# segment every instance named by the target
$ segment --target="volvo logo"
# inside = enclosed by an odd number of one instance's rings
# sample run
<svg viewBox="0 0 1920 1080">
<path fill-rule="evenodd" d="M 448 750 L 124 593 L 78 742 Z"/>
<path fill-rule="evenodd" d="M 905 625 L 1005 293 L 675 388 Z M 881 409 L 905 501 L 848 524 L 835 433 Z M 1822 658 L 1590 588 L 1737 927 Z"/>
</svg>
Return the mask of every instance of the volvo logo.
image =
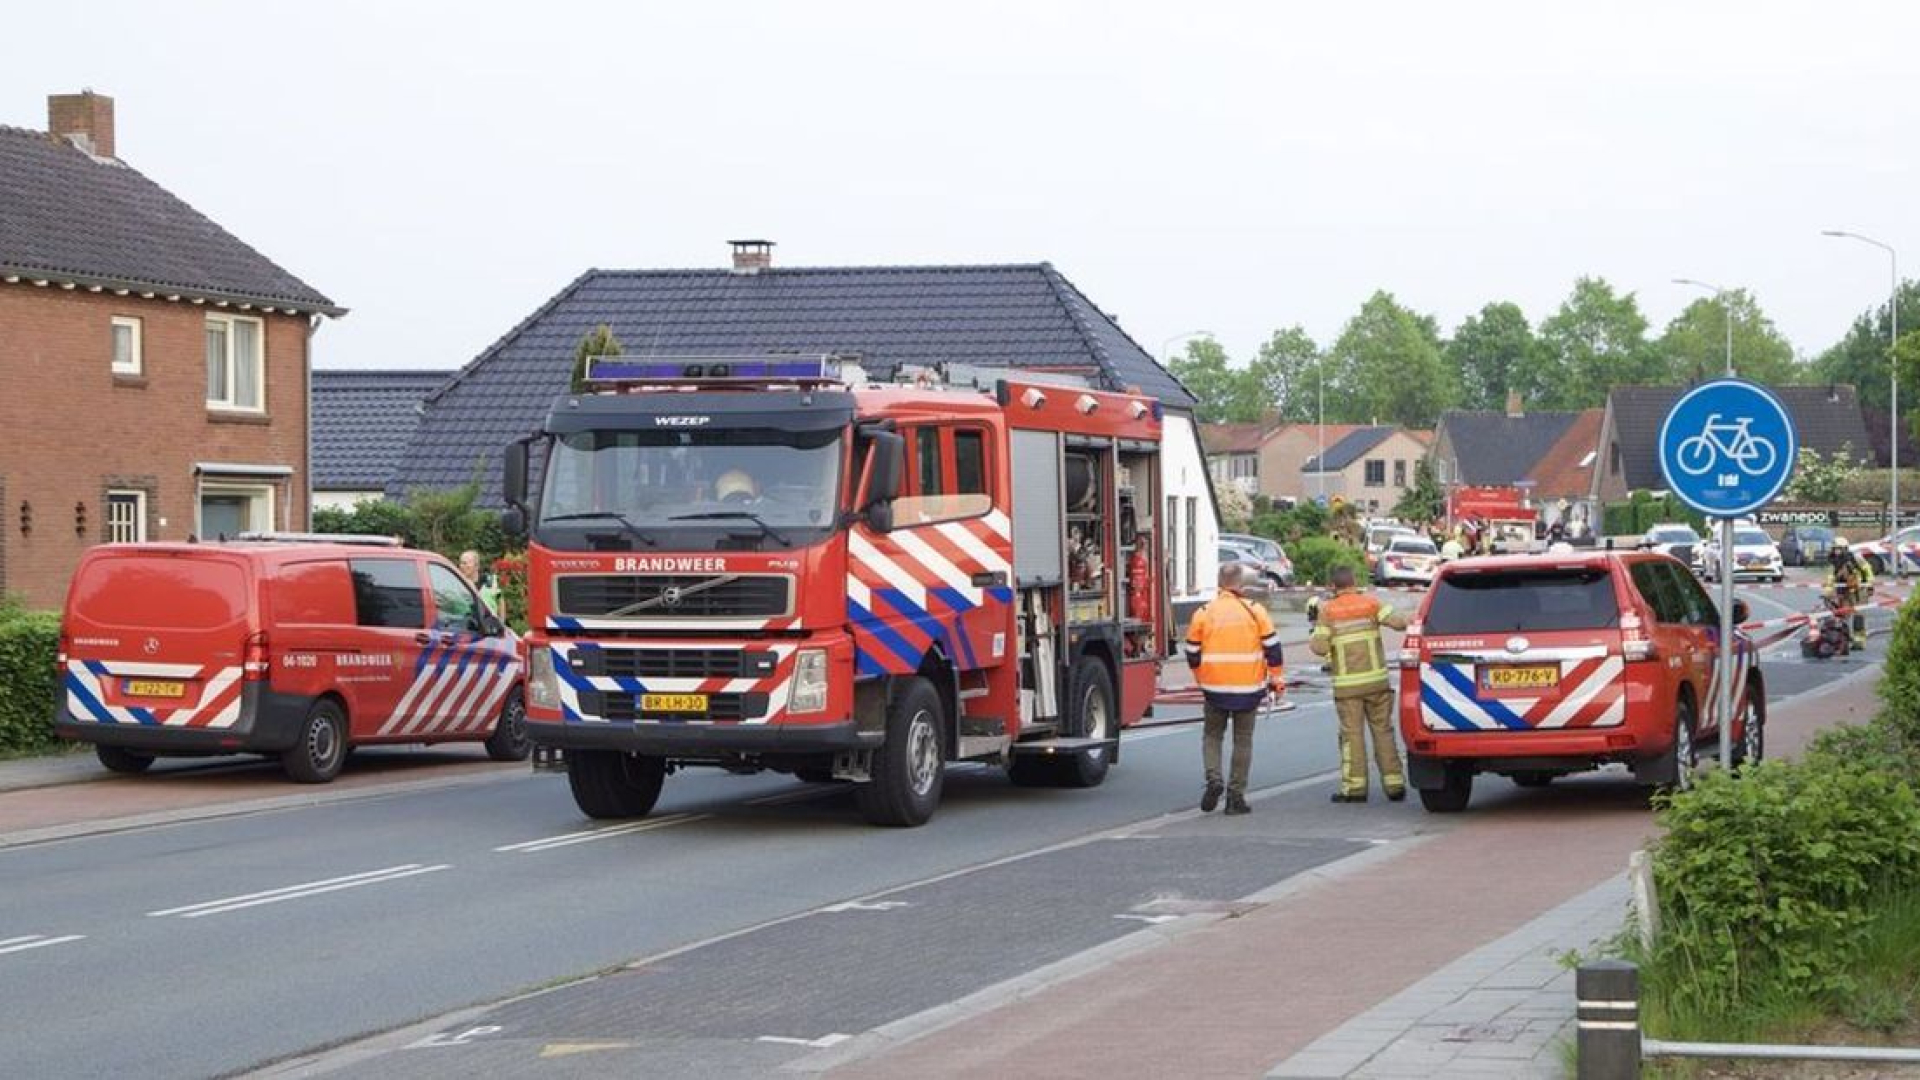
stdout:
<svg viewBox="0 0 1920 1080">
<path fill-rule="evenodd" d="M 1522 636 L 1513 636 L 1506 640 L 1506 649 L 1511 653 L 1517 654 L 1525 652 L 1530 646 L 1528 639 Z"/>
<path fill-rule="evenodd" d="M 681 604 L 683 595 L 681 587 L 677 586 L 668 586 L 661 591 L 659 598 L 661 605 L 668 608 L 676 608 Z"/>
<path fill-rule="evenodd" d="M 149 636 L 145 641 L 143 645 L 143 650 L 146 655 L 156 655 L 160 648 L 160 643 L 158 638 Z"/>
</svg>

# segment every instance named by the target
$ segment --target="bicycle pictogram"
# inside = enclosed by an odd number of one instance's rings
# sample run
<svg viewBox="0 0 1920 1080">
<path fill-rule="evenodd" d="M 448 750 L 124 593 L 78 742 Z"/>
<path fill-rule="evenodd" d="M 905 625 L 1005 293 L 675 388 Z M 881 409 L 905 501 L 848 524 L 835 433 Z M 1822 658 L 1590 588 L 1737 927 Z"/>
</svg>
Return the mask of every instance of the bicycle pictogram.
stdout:
<svg viewBox="0 0 1920 1080">
<path fill-rule="evenodd" d="M 1778 452 L 1772 441 L 1749 432 L 1753 417 L 1722 421 L 1720 413 L 1711 413 L 1700 431 L 1682 441 L 1675 454 L 1677 467 L 1687 475 L 1698 476 L 1716 467 L 1723 457 L 1748 476 L 1762 476 L 1774 467 Z"/>
</svg>

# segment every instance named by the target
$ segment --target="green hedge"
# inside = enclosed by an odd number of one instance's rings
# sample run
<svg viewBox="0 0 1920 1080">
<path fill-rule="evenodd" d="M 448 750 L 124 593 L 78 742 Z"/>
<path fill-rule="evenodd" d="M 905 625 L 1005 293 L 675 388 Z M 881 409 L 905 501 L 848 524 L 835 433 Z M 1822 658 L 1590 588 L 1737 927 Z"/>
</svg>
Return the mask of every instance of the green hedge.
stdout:
<svg viewBox="0 0 1920 1080">
<path fill-rule="evenodd" d="M 50 748 L 57 743 L 52 726 L 57 687 L 55 665 L 59 634 L 59 618 L 51 612 L 17 614 L 0 621 L 0 753 L 17 753 Z"/>
<path fill-rule="evenodd" d="M 1364 556 L 1360 550 L 1333 538 L 1321 536 L 1306 536 L 1288 546 L 1288 554 L 1294 565 L 1297 582 L 1304 584 L 1326 585 L 1332 568 L 1342 565 L 1354 568 L 1357 582 L 1364 584 L 1368 579 Z"/>
<path fill-rule="evenodd" d="M 1605 504 L 1602 509 L 1604 534 L 1611 536 L 1638 535 L 1659 524 L 1679 522 L 1689 524 L 1698 532 L 1703 532 L 1706 524 L 1704 516 L 1675 498 L 1659 498 L 1645 491 L 1634 491 L 1626 501 Z"/>
</svg>

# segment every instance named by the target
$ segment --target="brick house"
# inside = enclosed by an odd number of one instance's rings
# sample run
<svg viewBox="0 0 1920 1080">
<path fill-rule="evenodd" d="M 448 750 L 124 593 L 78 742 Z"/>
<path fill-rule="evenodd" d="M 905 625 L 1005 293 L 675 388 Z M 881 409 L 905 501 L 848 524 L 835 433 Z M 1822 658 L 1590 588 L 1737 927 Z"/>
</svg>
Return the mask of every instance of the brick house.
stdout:
<svg viewBox="0 0 1920 1080">
<path fill-rule="evenodd" d="M 35 607 L 58 607 L 72 569 L 85 547 L 103 541 L 184 540 L 266 528 L 304 528 L 307 522 L 309 340 L 321 316 L 340 317 L 344 310 L 116 157 L 113 100 L 92 92 L 50 96 L 48 132 L 0 126 L 0 384 L 0 593 L 18 594 Z"/>
</svg>

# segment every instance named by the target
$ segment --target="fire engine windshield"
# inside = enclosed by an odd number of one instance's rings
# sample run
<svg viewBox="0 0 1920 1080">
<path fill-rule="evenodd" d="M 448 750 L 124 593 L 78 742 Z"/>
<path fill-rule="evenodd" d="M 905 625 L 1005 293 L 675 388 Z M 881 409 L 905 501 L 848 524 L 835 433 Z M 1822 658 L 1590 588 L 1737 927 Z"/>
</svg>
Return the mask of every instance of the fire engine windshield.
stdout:
<svg viewBox="0 0 1920 1080">
<path fill-rule="evenodd" d="M 541 540 L 562 547 L 766 550 L 817 540 L 836 520 L 839 498 L 842 432 L 729 428 L 692 431 L 623 430 L 574 432 L 557 438 L 550 452 L 539 517 Z"/>
</svg>

